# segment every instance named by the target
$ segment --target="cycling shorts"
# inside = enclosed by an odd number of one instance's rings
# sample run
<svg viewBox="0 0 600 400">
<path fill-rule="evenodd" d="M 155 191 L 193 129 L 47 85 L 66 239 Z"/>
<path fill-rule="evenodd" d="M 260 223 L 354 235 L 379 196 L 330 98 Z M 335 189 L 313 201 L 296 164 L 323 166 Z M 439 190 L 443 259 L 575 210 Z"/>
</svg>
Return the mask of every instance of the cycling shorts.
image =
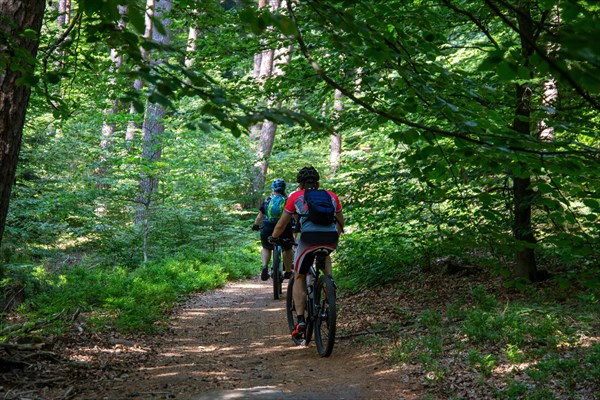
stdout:
<svg viewBox="0 0 600 400">
<path fill-rule="evenodd" d="M 339 237 L 338 232 L 303 232 L 300 236 L 296 250 L 294 262 L 294 271 L 301 274 L 306 274 L 313 263 L 315 257 L 313 252 L 318 249 L 326 249 L 330 253 L 337 248 Z"/>
<path fill-rule="evenodd" d="M 268 237 L 272 235 L 274 228 L 276 224 L 271 223 L 267 222 L 263 222 L 260 234 L 261 241 L 262 247 L 268 250 L 273 250 L 273 245 L 268 242 Z M 291 224 L 288 224 L 280 238 L 288 238 L 293 242 L 294 239 Z M 291 243 L 281 246 L 285 249 L 288 249 L 292 247 Z"/>
</svg>

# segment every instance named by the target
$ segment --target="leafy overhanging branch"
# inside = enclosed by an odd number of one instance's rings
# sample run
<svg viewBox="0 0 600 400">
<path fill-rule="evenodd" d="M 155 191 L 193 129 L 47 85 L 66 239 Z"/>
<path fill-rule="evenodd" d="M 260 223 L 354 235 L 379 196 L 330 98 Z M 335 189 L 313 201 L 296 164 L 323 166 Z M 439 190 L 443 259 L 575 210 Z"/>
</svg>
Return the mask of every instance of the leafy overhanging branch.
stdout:
<svg viewBox="0 0 600 400">
<path fill-rule="evenodd" d="M 326 73 L 312 56 L 303 38 L 297 18 L 292 6 L 291 2 L 287 2 L 287 9 L 296 28 L 294 34 L 299 45 L 301 52 L 310 65 L 315 71 L 317 75 L 331 87 L 338 90 L 351 100 L 368 111 L 400 125 L 404 125 L 444 137 L 452 138 L 461 140 L 482 146 L 504 150 L 546 156 L 572 154 L 576 154 L 586 156 L 597 156 L 598 150 L 587 147 L 583 150 L 538 150 L 531 148 L 512 144 L 500 145 L 463 134 L 437 128 L 419 123 L 400 117 L 389 112 L 378 108 L 357 97 L 352 91 L 341 85 L 333 79 Z M 544 143 L 544 147 L 557 147 L 572 145 L 569 143 L 556 143 Z M 541 144 L 528 138 L 531 145 L 539 146 Z M 518 141 L 522 142 L 526 139 L 521 137 Z"/>
<path fill-rule="evenodd" d="M 43 82 L 44 92 L 49 104 L 55 111 L 59 111 L 59 107 L 52 101 L 52 97 L 49 91 L 47 75 L 48 75 L 48 62 L 50 58 L 56 50 L 66 39 L 76 26 L 81 23 L 83 13 L 79 10 L 71 20 L 69 25 L 58 39 L 48 48 L 44 57 L 42 61 L 43 71 Z"/>
<path fill-rule="evenodd" d="M 570 74 L 558 65 L 557 61 L 551 57 L 545 49 L 541 48 L 537 44 L 533 38 L 528 37 L 528 35 L 521 35 L 530 47 L 534 49 L 535 53 L 550 66 L 550 68 L 557 72 L 574 90 L 594 108 L 600 111 L 600 103 L 591 94 L 578 84 Z M 520 30 L 498 7 L 493 1 L 488 0 L 484 0 L 486 4 L 490 7 L 503 22 L 515 32 L 520 34 Z M 516 13 L 521 12 L 506 2 L 501 0 L 500 3 Z"/>
</svg>

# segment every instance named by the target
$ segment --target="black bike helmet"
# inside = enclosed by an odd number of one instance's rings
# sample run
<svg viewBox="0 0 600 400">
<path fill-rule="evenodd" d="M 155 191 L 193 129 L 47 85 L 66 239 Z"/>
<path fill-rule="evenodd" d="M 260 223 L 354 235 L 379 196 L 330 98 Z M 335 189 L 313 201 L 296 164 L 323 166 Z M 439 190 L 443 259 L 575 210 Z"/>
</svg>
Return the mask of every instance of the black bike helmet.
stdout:
<svg viewBox="0 0 600 400">
<path fill-rule="evenodd" d="M 317 182 L 320 180 L 320 176 L 316 169 L 311 166 L 307 166 L 309 167 L 303 167 L 298 173 L 296 179 L 297 183 L 302 184 L 309 181 L 313 182 Z"/>
</svg>

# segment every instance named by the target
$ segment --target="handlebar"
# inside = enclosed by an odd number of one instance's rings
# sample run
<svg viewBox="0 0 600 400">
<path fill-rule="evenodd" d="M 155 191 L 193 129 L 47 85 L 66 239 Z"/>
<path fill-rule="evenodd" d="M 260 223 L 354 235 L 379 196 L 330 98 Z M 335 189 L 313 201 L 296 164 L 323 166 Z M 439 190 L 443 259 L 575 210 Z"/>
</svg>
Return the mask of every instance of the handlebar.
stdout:
<svg viewBox="0 0 600 400">
<path fill-rule="evenodd" d="M 269 236 L 268 239 L 267 239 L 270 244 L 277 245 L 286 245 L 290 244 L 293 245 L 297 245 L 293 239 L 287 238 L 282 238 L 280 237 L 276 239 L 271 236 Z"/>
</svg>

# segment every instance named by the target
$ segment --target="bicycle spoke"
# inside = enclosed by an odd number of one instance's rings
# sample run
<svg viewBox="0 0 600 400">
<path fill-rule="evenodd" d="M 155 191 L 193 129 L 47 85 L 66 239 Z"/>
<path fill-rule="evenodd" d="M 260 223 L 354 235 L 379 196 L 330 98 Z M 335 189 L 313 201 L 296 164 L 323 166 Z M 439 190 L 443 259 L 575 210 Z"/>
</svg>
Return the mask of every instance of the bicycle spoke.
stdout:
<svg viewBox="0 0 600 400">
<path fill-rule="evenodd" d="M 326 357 L 330 355 L 333 349 L 335 339 L 336 321 L 336 313 L 335 290 L 333 280 L 328 276 L 322 276 L 316 286 L 316 295 L 315 300 L 317 301 L 318 309 L 315 324 L 315 339 L 318 351 L 321 356 Z"/>
</svg>

